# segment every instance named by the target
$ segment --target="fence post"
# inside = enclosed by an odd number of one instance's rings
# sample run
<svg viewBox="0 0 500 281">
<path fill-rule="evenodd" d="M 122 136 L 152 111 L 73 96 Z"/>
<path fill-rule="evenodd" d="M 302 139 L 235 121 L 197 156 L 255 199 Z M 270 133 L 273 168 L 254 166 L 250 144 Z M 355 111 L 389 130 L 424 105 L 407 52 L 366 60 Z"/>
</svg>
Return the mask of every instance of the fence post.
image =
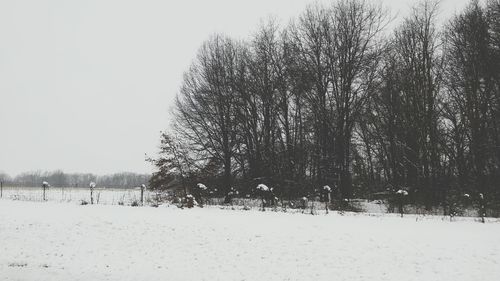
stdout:
<svg viewBox="0 0 500 281">
<path fill-rule="evenodd" d="M 327 215 L 329 212 L 329 205 L 331 201 L 331 194 L 332 190 L 328 185 L 324 185 L 326 186 L 323 186 L 323 190 L 322 190 L 325 203 L 325 207 L 326 213 Z"/>
<path fill-rule="evenodd" d="M 144 203 L 144 191 L 146 186 L 143 184 L 141 186 L 141 204 L 143 207 Z"/>
<path fill-rule="evenodd" d="M 96 185 L 94 182 L 90 182 L 89 186 L 90 188 L 90 195 L 91 199 L 91 203 L 92 205 L 94 201 L 93 198 L 93 192 Z"/>
<path fill-rule="evenodd" d="M 480 210 L 479 211 L 482 223 L 485 223 L 486 212 L 485 203 L 484 195 L 485 194 L 481 193 L 479 195 L 479 205 Z"/>
<path fill-rule="evenodd" d="M 48 182 L 44 181 L 42 184 L 43 190 L 43 201 L 46 201 L 46 190 L 49 186 Z"/>
<path fill-rule="evenodd" d="M 396 192 L 397 198 L 398 196 L 398 201 L 400 216 L 403 217 L 404 211 L 404 199 L 407 195 L 408 197 L 408 192 L 404 189 L 400 189 Z"/>
<path fill-rule="evenodd" d="M 4 197 L 3 196 L 3 183 L 4 182 L 0 181 L 0 198 Z"/>
</svg>

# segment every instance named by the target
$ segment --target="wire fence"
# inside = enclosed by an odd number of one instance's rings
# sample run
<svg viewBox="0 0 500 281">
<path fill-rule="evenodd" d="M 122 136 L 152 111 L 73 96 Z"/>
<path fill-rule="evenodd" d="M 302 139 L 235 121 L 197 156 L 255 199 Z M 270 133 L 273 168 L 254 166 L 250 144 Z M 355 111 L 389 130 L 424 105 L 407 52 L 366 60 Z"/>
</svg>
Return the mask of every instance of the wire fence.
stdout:
<svg viewBox="0 0 500 281">
<path fill-rule="evenodd" d="M 89 188 L 62 187 L 51 187 L 44 190 L 40 187 L 10 187 L 2 186 L 0 193 L 2 199 L 29 201 L 44 201 L 67 202 L 72 202 L 80 204 L 90 204 L 92 200 L 94 204 L 135 206 L 144 205 L 157 206 L 165 203 L 185 207 L 184 199 L 166 192 L 161 193 L 145 189 L 141 196 L 141 188 L 94 188 L 92 196 Z M 376 200 L 354 199 L 344 204 L 340 202 L 332 202 L 327 205 L 323 202 L 313 201 L 303 202 L 299 200 L 278 200 L 272 204 L 268 202 L 263 203 L 261 198 L 233 198 L 230 203 L 225 202 L 224 198 L 203 198 L 203 205 L 230 209 L 247 210 L 256 210 L 290 212 L 297 212 L 309 214 L 315 214 L 328 213 L 328 211 L 353 212 L 359 212 L 377 214 L 400 213 L 399 209 L 392 206 L 383 200 Z M 439 206 L 430 208 L 408 204 L 403 207 L 405 214 L 420 215 L 433 215 L 442 216 L 446 214 L 445 209 Z M 478 217 L 478 209 L 472 205 L 461 210 L 457 216 L 466 217 Z M 487 217 L 499 217 L 500 213 L 496 209 L 487 210 Z"/>
<path fill-rule="evenodd" d="M 36 188 L 32 187 L 7 187 L 3 186 L 1 193 L 2 198 L 6 199 L 28 201 L 46 201 L 69 202 L 76 202 L 82 204 L 89 204 L 91 201 L 91 193 L 89 188 L 59 187 L 51 187 L 46 189 L 44 194 L 44 190 L 40 187 Z M 94 204 L 117 205 L 130 205 L 139 204 L 141 201 L 141 188 L 94 188 L 92 196 Z M 145 190 L 143 196 L 144 202 L 148 202 L 151 197 L 151 192 Z"/>
</svg>

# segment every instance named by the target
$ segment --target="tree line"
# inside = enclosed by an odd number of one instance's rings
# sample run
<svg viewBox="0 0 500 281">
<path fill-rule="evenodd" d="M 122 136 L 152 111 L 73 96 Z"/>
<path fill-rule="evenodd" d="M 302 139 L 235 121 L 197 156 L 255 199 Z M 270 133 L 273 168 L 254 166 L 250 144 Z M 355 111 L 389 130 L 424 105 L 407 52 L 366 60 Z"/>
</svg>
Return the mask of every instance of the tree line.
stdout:
<svg viewBox="0 0 500 281">
<path fill-rule="evenodd" d="M 106 175 L 97 175 L 89 173 L 66 173 L 60 170 L 48 172 L 36 171 L 22 173 L 14 177 L 12 177 L 5 173 L 0 173 L 0 179 L 4 186 L 25 187 L 41 187 L 44 181 L 48 183 L 53 187 L 81 187 L 88 188 L 90 183 L 92 182 L 96 183 L 97 187 L 118 188 L 131 188 L 138 187 L 148 182 L 151 176 L 146 174 L 141 174 L 125 172 Z"/>
<path fill-rule="evenodd" d="M 312 4 L 289 24 L 282 26 L 272 19 L 264 21 L 248 40 L 236 40 L 222 34 L 215 34 L 202 44 L 190 67 L 185 73 L 175 104 L 172 128 L 162 134 L 159 157 L 150 160 L 159 168 L 152 176 L 151 186 L 164 189 L 174 178 L 185 187 L 200 181 L 218 187 L 224 194 L 235 188 L 247 193 L 260 182 L 272 187 L 278 195 L 294 197 L 312 194 L 325 185 L 334 187 L 341 198 L 361 197 L 381 191 L 407 189 L 415 201 L 433 204 L 464 193 L 483 194 L 489 198 L 500 198 L 500 0 L 488 0 L 484 5 L 474 0 L 463 10 L 441 25 L 436 24 L 439 11 L 438 2 L 424 1 L 415 4 L 410 14 L 392 31 L 385 30 L 390 22 L 389 11 L 371 1 L 355 0 L 337 0 L 328 5 Z"/>
</svg>

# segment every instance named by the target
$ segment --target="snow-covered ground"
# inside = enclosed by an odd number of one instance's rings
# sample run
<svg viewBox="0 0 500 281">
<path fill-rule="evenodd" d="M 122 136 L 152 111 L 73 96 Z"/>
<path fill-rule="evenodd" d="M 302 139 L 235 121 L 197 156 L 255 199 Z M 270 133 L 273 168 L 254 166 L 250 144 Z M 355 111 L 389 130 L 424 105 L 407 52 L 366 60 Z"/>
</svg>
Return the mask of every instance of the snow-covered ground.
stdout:
<svg viewBox="0 0 500 281">
<path fill-rule="evenodd" d="M 179 209 L 175 207 L 136 207 L 101 205 L 78 205 L 74 203 L 13 201 L 0 199 L 0 280 L 135 280 L 363 280 L 500 280 L 500 223 L 493 219 L 484 225 L 471 219 L 450 222 L 440 217 L 421 219 L 415 216 L 400 218 L 394 215 L 340 215 L 335 213 L 314 216 L 296 213 L 221 210 L 217 208 Z"/>
<path fill-rule="evenodd" d="M 94 203 L 108 205 L 129 205 L 140 202 L 141 194 L 140 188 L 95 188 L 94 193 Z M 58 187 L 52 187 L 46 190 L 46 201 L 81 203 L 83 201 L 90 203 L 90 188 Z M 14 200 L 29 201 L 43 201 L 43 192 L 41 187 L 3 187 L 2 194 L 2 198 Z M 389 213 L 388 205 L 379 200 L 372 201 L 361 199 L 350 200 L 350 204 L 360 211 L 371 213 Z M 412 214 L 443 215 L 444 211 L 442 207 L 434 207 L 430 210 L 422 206 L 418 206 L 404 205 L 405 213 Z M 261 198 L 252 198 L 238 197 L 233 199 L 233 204 L 242 208 L 246 206 L 248 208 L 259 209 L 261 206 Z M 156 201 L 157 194 L 153 191 L 146 189 L 143 195 L 145 204 L 147 205 Z M 461 215 L 471 217 L 477 217 L 479 213 L 478 209 L 470 206 L 462 210 Z M 205 204 L 212 205 L 224 205 L 224 197 L 219 198 L 205 198 Z M 315 208 L 320 212 L 324 207 L 324 203 L 316 202 L 308 202 L 308 205 L 314 204 Z M 488 215 L 498 216 L 498 211 L 492 214 L 487 210 Z M 300 204 L 299 200 L 295 200 L 295 205 Z M 393 212 L 398 212 L 397 207 Z M 283 209 L 279 206 L 278 209 Z"/>
<path fill-rule="evenodd" d="M 96 203 L 110 205 L 119 205 L 117 204 L 129 205 L 134 201 L 139 202 L 141 197 L 140 196 L 141 191 L 140 188 L 95 188 L 93 196 Z M 57 187 L 51 187 L 46 190 L 45 198 L 49 201 L 68 202 L 75 202 L 79 203 L 83 200 L 90 203 L 91 199 L 89 188 Z M 26 201 L 43 201 L 43 191 L 41 187 L 37 188 L 33 187 L 3 187 L 2 194 L 3 198 Z M 146 190 L 144 194 L 144 200 L 148 201 L 152 193 Z"/>
</svg>

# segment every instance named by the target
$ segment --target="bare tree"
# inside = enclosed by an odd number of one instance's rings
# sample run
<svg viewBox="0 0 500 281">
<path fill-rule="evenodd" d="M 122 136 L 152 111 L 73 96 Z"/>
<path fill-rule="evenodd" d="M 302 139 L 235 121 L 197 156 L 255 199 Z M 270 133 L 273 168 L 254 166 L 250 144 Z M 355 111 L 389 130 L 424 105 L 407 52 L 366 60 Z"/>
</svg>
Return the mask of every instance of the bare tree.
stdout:
<svg viewBox="0 0 500 281">
<path fill-rule="evenodd" d="M 237 83 L 241 81 L 239 75 L 242 65 L 242 57 L 239 44 L 229 38 L 219 35 L 214 35 L 201 46 L 196 60 L 184 77 L 184 81 L 176 103 L 176 129 L 182 137 L 190 141 L 198 152 L 201 159 L 215 158 L 222 163 L 224 171 L 224 179 L 223 186 L 226 191 L 230 190 L 233 178 L 233 159 L 237 146 L 237 123 L 236 116 L 237 112 L 238 90 Z"/>
</svg>

